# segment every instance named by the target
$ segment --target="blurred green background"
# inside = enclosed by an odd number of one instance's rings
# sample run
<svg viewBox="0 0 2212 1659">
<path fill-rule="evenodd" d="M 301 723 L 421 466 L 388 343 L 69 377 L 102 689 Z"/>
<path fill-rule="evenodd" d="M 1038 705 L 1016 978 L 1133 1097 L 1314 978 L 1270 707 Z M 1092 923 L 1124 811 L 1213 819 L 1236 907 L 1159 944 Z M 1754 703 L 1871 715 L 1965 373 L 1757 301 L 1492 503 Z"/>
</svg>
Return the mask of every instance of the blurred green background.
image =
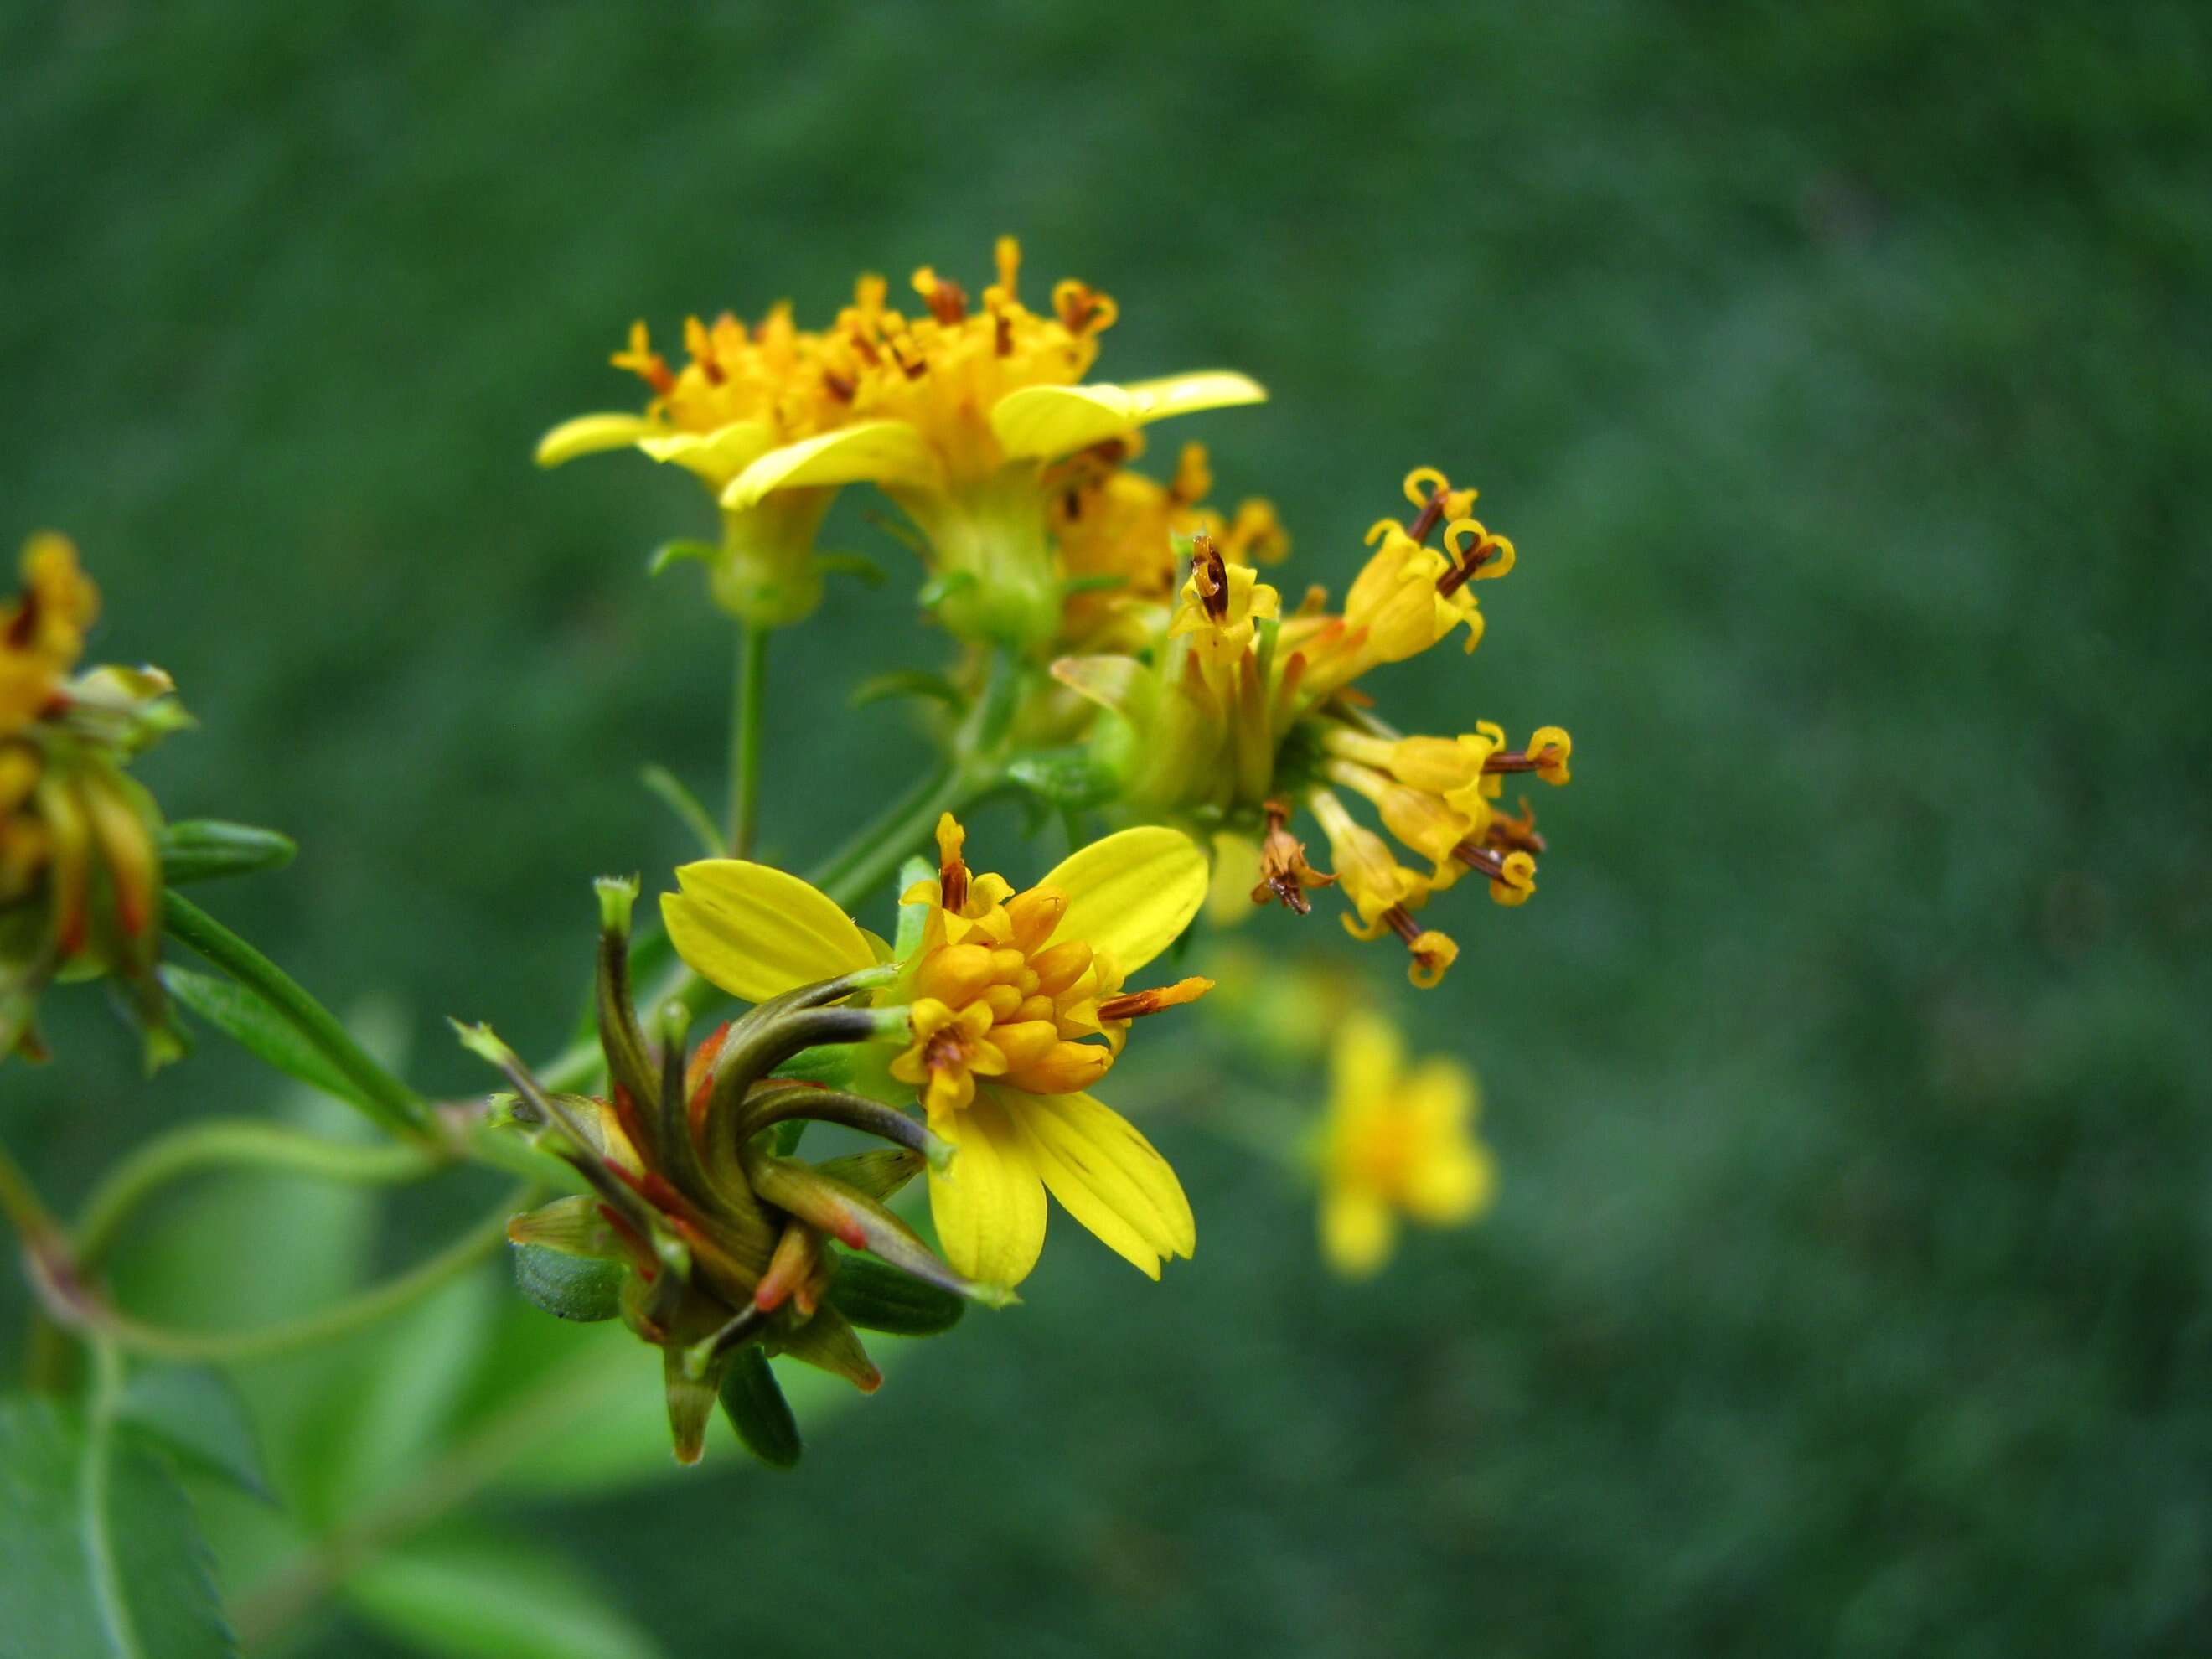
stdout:
<svg viewBox="0 0 2212 1659">
<path fill-rule="evenodd" d="M 1344 580 L 1408 466 L 1443 465 L 1522 550 L 1472 661 L 1447 650 L 1376 679 L 1387 714 L 1409 726 L 1567 725 L 1577 780 L 1539 802 L 1553 848 L 1529 908 L 1445 901 L 1467 953 L 1444 989 L 1417 1000 L 1379 948 L 1360 960 L 1421 1036 L 1480 1067 L 1505 1181 L 1484 1226 L 1413 1239 L 1374 1287 L 1321 1275 L 1308 1200 L 1278 1173 L 1166 1114 L 1146 1120 L 1194 1195 L 1202 1249 L 1154 1288 L 1061 1223 L 1024 1307 L 902 1357 L 878 1398 L 820 1423 L 801 1472 L 770 1477 L 720 1437 L 705 1470 L 477 1501 L 513 1546 L 590 1561 L 624 1613 L 675 1653 L 2059 1653 L 2199 1650 L 2212 1617 L 2212 847 L 2205 821 L 2212 426 L 2212 27 L 2195 5 L 920 8 L 143 5 L 85 1 L 0 14 L 0 542 L 51 523 L 76 537 L 110 600 L 98 653 L 166 665 L 204 724 L 143 769 L 172 811 L 277 823 L 302 840 L 298 865 L 207 901 L 340 1006 L 368 997 L 432 1088 L 483 1087 L 440 1018 L 488 1016 L 526 1051 L 557 1042 L 587 969 L 592 873 L 668 868 L 688 848 L 634 781 L 647 758 L 718 790 L 730 642 L 688 571 L 648 584 L 643 552 L 708 516 L 690 481 L 621 459 L 538 476 L 529 446 L 553 420 L 633 395 L 604 359 L 629 321 L 791 299 L 818 319 L 864 268 L 986 278 L 992 236 L 1018 232 L 1034 285 L 1079 273 L 1121 301 L 1103 374 L 1233 364 L 1267 381 L 1274 401 L 1173 431 L 1210 441 L 1223 495 L 1271 495 L 1298 540 L 1285 586 Z M 861 674 L 935 660 L 902 554 L 842 507 L 837 538 L 894 565 L 883 592 L 851 586 L 775 659 L 768 851 L 803 865 L 919 754 L 899 711 L 843 711 Z M 149 1086 L 94 991 L 53 999 L 57 1066 L 0 1071 L 0 1132 L 65 1203 L 134 1135 L 271 1095 L 217 1043 Z M 411 1261 L 487 1200 L 465 1181 L 411 1197 L 386 1229 L 324 1192 L 139 1253 L 147 1305 L 215 1322 L 332 1259 Z M 298 1513 L 308 1449 L 379 1474 L 345 1363 L 254 1380 Z M 430 1359 L 483 1395 L 526 1384 L 416 1321 Z M 343 1613 L 308 1628 L 313 1654 L 383 1654 L 393 1638 Z M 234 1582 L 271 1525 L 204 1498 Z M 402 1441 L 444 1432 L 435 1390 L 368 1412 Z M 1255 935 L 1277 946 L 1336 934 L 1275 915 Z M 10 1353 L 24 1297 L 0 1289 Z"/>
</svg>

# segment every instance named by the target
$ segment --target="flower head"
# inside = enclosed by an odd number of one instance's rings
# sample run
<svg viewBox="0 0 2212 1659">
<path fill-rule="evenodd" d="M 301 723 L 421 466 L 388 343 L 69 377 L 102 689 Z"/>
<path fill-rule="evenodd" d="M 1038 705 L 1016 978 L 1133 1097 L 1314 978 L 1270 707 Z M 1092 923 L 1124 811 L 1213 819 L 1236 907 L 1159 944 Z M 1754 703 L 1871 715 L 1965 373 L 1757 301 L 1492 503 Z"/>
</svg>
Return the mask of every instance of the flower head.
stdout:
<svg viewBox="0 0 2212 1659">
<path fill-rule="evenodd" d="M 1133 811 L 1218 827 L 1218 844 L 1253 861 L 1242 882 L 1256 904 L 1278 900 L 1303 915 L 1319 878 L 1279 807 L 1293 800 L 1310 809 L 1327 835 L 1336 884 L 1353 910 L 1345 921 L 1362 939 L 1395 933 L 1407 946 L 1413 983 L 1434 986 L 1458 954 L 1448 935 L 1415 923 L 1413 913 L 1470 871 L 1482 874 L 1498 904 L 1519 905 L 1534 891 L 1535 855 L 1544 849 L 1531 812 L 1507 817 L 1494 806 L 1505 775 L 1527 771 L 1552 784 L 1567 781 L 1570 739 L 1560 727 L 1543 726 L 1519 750 L 1489 721 L 1454 737 L 1402 736 L 1376 718 L 1357 682 L 1374 669 L 1431 648 L 1463 628 L 1471 650 L 1482 629 L 1471 588 L 1513 568 L 1513 545 L 1468 516 L 1475 492 L 1455 489 L 1432 468 L 1407 476 L 1407 498 L 1419 509 L 1407 522 L 1385 519 L 1370 532 L 1370 553 L 1337 614 L 1318 588 L 1288 617 L 1275 590 L 1205 532 L 1194 535 L 1179 604 L 1136 659 L 1125 653 L 1064 657 L 1053 668 L 1062 684 L 1119 717 L 1100 727 L 1102 763 L 1117 769 L 1121 799 Z M 1370 802 L 1391 841 L 1357 822 L 1345 797 Z M 1217 890 L 1233 893 L 1240 882 L 1225 874 Z"/>
<path fill-rule="evenodd" d="M 1368 1277 L 1381 1268 L 1391 1252 L 1400 1216 L 1431 1227 L 1462 1224 L 1482 1213 L 1494 1196 L 1496 1174 L 1492 1153 L 1471 1133 L 1479 1101 L 1474 1079 L 1460 1062 L 1440 1055 L 1407 1068 L 1401 1037 L 1381 1015 L 1360 1012 L 1343 1021 L 1332 1051 L 1332 1095 L 1321 1146 L 1322 1243 L 1330 1266 L 1349 1278 Z"/>
<path fill-rule="evenodd" d="M 947 815 L 939 826 L 939 868 L 902 896 L 920 918 L 898 956 L 860 931 L 833 901 L 791 875 L 743 860 L 704 860 L 678 871 L 680 891 L 663 899 L 670 935 L 686 963 L 720 988 L 749 1001 L 773 999 L 795 986 L 884 963 L 890 976 L 878 1009 L 898 1025 L 884 1040 L 886 1076 L 917 1097 L 932 1130 L 957 1150 L 951 1168 L 930 1176 L 931 1207 L 947 1261 L 963 1274 L 1011 1285 L 1028 1274 L 1042 1247 L 1047 1193 L 1110 1248 L 1155 1278 L 1164 1258 L 1191 1254 L 1195 1224 L 1174 1172 L 1135 1127 L 1085 1092 L 1114 1066 L 1132 1020 L 1194 999 L 1209 987 L 1203 979 L 1130 993 L 1123 986 L 1179 936 L 1203 902 L 1209 877 L 1203 854 L 1181 833 L 1158 826 L 1124 830 L 1081 849 L 1025 890 L 967 866 L 962 828 Z"/>
</svg>

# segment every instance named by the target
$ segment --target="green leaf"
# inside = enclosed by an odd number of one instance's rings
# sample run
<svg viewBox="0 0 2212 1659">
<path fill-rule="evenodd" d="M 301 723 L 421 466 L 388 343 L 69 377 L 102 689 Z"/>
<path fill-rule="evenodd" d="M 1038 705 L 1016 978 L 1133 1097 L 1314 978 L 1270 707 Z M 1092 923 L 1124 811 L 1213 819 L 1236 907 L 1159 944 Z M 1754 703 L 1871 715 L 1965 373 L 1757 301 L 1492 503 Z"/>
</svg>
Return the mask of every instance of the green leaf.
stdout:
<svg viewBox="0 0 2212 1659">
<path fill-rule="evenodd" d="M 920 1336 L 940 1334 L 958 1322 L 965 1309 L 964 1298 L 917 1279 L 870 1256 L 847 1252 L 832 1246 L 838 1265 L 825 1299 L 856 1327 L 901 1335 Z"/>
<path fill-rule="evenodd" d="M 622 1283 L 626 1271 L 620 1262 L 576 1255 L 538 1244 L 518 1244 L 512 1247 L 514 1276 L 520 1291 L 538 1308 L 561 1319 L 589 1322 L 614 1319 L 619 1315 Z"/>
<path fill-rule="evenodd" d="M 284 866 L 297 854 L 297 844 L 290 837 L 271 830 L 218 820 L 196 819 L 167 824 L 161 833 L 159 846 L 164 881 L 172 886 L 240 875 Z"/>
<path fill-rule="evenodd" d="M 0 1653 L 10 1659 L 228 1659 L 236 1653 L 209 1571 L 209 1558 L 185 1495 L 159 1460 L 107 1425 L 57 1403 L 16 1396 L 0 1403 Z"/>
<path fill-rule="evenodd" d="M 740 1441 L 761 1461 L 778 1469 L 795 1467 L 801 1456 L 803 1444 L 797 1423 L 769 1362 L 758 1346 L 750 1343 L 740 1348 L 726 1372 L 720 1389 L 720 1403 Z"/>
<path fill-rule="evenodd" d="M 161 968 L 161 980 L 177 1000 L 274 1069 L 343 1101 L 370 1105 L 363 1093 L 298 1031 L 297 1027 L 245 985 L 170 963 Z"/>
<path fill-rule="evenodd" d="M 257 1446 L 254 1428 L 244 1401 L 225 1376 L 209 1368 L 156 1364 L 138 1370 L 130 1378 L 117 1403 L 117 1420 L 185 1466 L 219 1477 L 252 1496 L 272 1501 Z"/>
<path fill-rule="evenodd" d="M 387 1553 L 353 1574 L 342 1593 L 356 1612 L 414 1650 L 450 1659 L 659 1659 L 662 1650 L 578 1565 L 549 1553 L 532 1553 L 494 1539 L 447 1530 Z"/>
</svg>

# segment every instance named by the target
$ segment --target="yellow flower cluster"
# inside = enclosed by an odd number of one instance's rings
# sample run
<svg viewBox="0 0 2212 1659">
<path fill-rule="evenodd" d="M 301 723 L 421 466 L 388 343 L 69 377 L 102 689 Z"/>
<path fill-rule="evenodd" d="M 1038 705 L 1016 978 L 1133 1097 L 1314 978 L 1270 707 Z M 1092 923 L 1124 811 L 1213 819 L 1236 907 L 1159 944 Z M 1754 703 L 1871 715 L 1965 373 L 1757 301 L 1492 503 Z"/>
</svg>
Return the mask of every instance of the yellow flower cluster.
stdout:
<svg viewBox="0 0 2212 1659">
<path fill-rule="evenodd" d="M 1192 536 L 1189 575 L 1165 624 L 1143 651 L 1063 657 L 1053 671 L 1064 684 L 1119 718 L 1109 734 L 1128 802 L 1138 811 L 1196 825 L 1264 823 L 1251 896 L 1304 910 L 1308 887 L 1337 884 L 1352 908 L 1346 924 L 1362 939 L 1393 933 L 1407 945 L 1413 983 L 1433 987 L 1458 955 L 1451 938 L 1416 922 L 1413 914 L 1469 870 L 1481 873 L 1499 904 L 1519 905 L 1534 890 L 1535 854 L 1544 849 L 1531 813 L 1507 816 L 1494 806 L 1506 775 L 1528 772 L 1553 785 L 1567 781 L 1571 738 L 1559 726 L 1540 727 L 1520 750 L 1490 721 L 1454 738 L 1402 736 L 1370 714 L 1355 684 L 1376 667 L 1420 654 L 1463 629 L 1469 651 L 1483 634 L 1473 586 L 1512 569 L 1515 548 L 1469 515 L 1475 492 L 1453 489 L 1441 472 L 1421 468 L 1404 482 L 1413 518 L 1379 521 L 1366 538 L 1371 550 L 1335 613 L 1317 589 L 1293 616 L 1284 617 L 1280 594 L 1202 529 Z M 1335 872 L 1323 876 L 1288 829 L 1291 799 L 1304 801 L 1325 832 Z M 1395 843 L 1358 822 L 1339 789 L 1370 801 Z M 1401 848 L 1427 862 L 1425 871 L 1407 866 Z"/>
<path fill-rule="evenodd" d="M 596 451 L 632 447 L 696 471 L 715 490 L 725 514 L 724 547 L 714 562 L 716 599 L 746 622 L 773 627 L 801 619 L 819 598 L 812 543 L 836 489 L 861 481 L 880 486 L 915 523 L 943 588 L 939 612 L 957 633 L 1035 644 L 1057 628 L 1062 573 L 1049 539 L 1052 489 L 1043 464 L 1127 435 L 1168 416 L 1260 400 L 1264 392 L 1243 375 L 1214 370 L 1127 385 L 1080 385 L 1117 310 L 1111 299 L 1073 278 L 1055 285 L 1048 313 L 1034 313 L 1018 298 L 1019 248 L 1009 236 L 996 249 L 996 277 L 975 304 L 963 288 L 925 266 L 911 280 L 921 307 L 910 314 L 891 306 L 885 279 L 866 275 L 829 329 L 800 331 L 782 306 L 752 330 L 732 316 L 685 324 L 688 362 L 678 371 L 654 349 L 641 322 L 613 362 L 642 377 L 654 394 L 643 413 L 595 413 L 562 423 L 540 441 L 538 461 L 549 466 Z"/>
</svg>

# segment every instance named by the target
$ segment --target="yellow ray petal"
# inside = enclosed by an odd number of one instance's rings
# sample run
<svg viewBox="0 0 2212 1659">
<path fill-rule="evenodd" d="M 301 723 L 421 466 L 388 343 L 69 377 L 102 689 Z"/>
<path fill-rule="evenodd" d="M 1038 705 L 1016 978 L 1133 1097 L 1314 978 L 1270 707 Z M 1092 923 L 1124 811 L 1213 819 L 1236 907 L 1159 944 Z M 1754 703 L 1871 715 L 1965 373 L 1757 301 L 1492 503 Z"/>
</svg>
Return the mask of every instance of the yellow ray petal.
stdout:
<svg viewBox="0 0 2212 1659">
<path fill-rule="evenodd" d="M 798 987 L 874 965 L 877 958 L 865 935 L 834 902 L 799 878 L 769 866 L 738 860 L 709 860 L 682 866 L 676 872 L 681 893 L 662 896 L 663 919 L 679 956 L 704 978 L 736 997 L 756 1003 Z"/>
<path fill-rule="evenodd" d="M 1247 376 L 1229 370 L 1202 371 L 1123 385 L 1037 386 L 1020 388 L 999 399 L 990 413 L 994 433 L 1008 457 L 1048 459 L 1066 454 L 1169 416 L 1209 409 L 1264 402 L 1266 391 Z"/>
<path fill-rule="evenodd" d="M 1206 857 L 1187 835 L 1164 826 L 1144 826 L 1119 831 L 1077 851 L 1048 874 L 1042 883 L 1064 891 L 1069 902 L 1053 939 L 1081 939 L 1112 954 L 1123 974 L 1134 974 L 1174 941 L 1198 912 L 1206 897 L 1210 879 Z"/>
<path fill-rule="evenodd" d="M 957 1148 L 948 1171 L 928 1175 L 932 1213 L 943 1255 L 956 1271 L 973 1279 L 1012 1286 L 1027 1276 L 1041 1254 L 1046 1229 L 1046 1195 L 1024 1137 L 1013 1124 L 995 1091 L 986 1088 L 965 1109 L 932 1115 L 932 1128 Z"/>
<path fill-rule="evenodd" d="M 762 422 L 737 422 L 707 433 L 683 432 L 665 433 L 636 440 L 636 447 L 656 461 L 677 463 L 717 485 L 725 484 L 775 445 L 775 431 Z"/>
<path fill-rule="evenodd" d="M 660 430 L 653 422 L 632 413 L 605 412 L 576 416 L 548 431 L 540 440 L 535 453 L 535 462 L 542 467 L 552 468 L 582 455 L 629 447 Z"/>
<path fill-rule="evenodd" d="M 1163 1257 L 1192 1255 L 1195 1241 L 1194 1218 L 1180 1182 L 1165 1159 L 1126 1119 L 1087 1095 L 1038 1096 L 1009 1104 L 1030 1140 L 1035 1164 L 1047 1188 L 1072 1216 L 1120 1255 L 1157 1280 Z"/>
<path fill-rule="evenodd" d="M 775 490 L 805 486 L 825 486 L 866 481 L 892 484 L 927 484 L 937 481 L 939 465 L 917 428 L 903 421 L 881 420 L 858 423 L 769 451 L 749 464 L 723 494 L 725 507 L 750 508 Z"/>
</svg>

